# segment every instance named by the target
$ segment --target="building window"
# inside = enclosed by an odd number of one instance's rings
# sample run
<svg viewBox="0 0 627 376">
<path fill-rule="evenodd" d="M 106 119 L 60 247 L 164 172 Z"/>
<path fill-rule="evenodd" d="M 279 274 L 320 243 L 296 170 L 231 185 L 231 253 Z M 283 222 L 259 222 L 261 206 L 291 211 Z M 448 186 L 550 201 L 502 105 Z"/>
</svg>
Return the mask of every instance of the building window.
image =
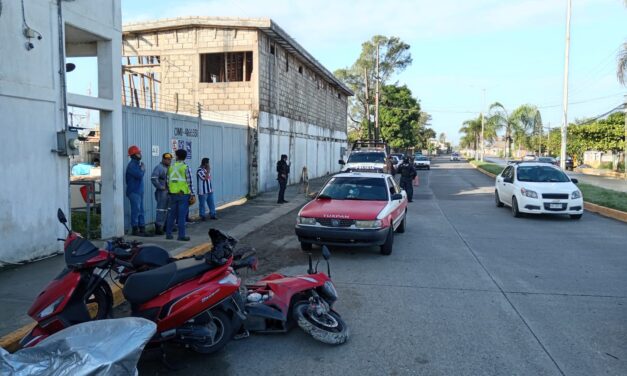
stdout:
<svg viewBox="0 0 627 376">
<path fill-rule="evenodd" d="M 200 82 L 206 83 L 233 82 L 250 81 L 253 67 L 252 51 L 246 52 L 218 53 L 200 54 Z"/>
<path fill-rule="evenodd" d="M 286 60 L 285 65 L 285 71 L 288 72 L 289 70 L 289 55 L 287 51 L 286 50 L 285 57 Z"/>
<path fill-rule="evenodd" d="M 275 47 L 274 45 L 270 45 L 270 52 L 273 56 L 275 53 Z"/>
<path fill-rule="evenodd" d="M 299 66 L 298 71 L 300 74 L 303 74 L 303 67 L 301 66 Z"/>
</svg>

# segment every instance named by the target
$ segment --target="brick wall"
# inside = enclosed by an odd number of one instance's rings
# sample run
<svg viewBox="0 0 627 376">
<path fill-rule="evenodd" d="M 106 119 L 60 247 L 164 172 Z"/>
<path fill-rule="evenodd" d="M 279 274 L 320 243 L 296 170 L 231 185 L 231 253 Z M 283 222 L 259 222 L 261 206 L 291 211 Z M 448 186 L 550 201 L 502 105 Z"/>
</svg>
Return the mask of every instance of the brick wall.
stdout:
<svg viewBox="0 0 627 376">
<path fill-rule="evenodd" d="M 260 32 L 259 37 L 259 101 L 260 111 L 267 112 L 327 128 L 346 132 L 347 97 L 335 88 L 291 54 L 273 42 L 271 38 Z M 271 53 L 273 46 L 274 54 Z"/>
<path fill-rule="evenodd" d="M 172 111 L 178 94 L 180 112 L 195 112 L 196 103 L 200 102 L 203 108 L 210 111 L 251 111 L 254 107 L 254 92 L 253 88 L 256 78 L 256 65 L 257 31 L 207 28 L 189 28 L 183 29 L 153 32 L 136 35 L 125 35 L 123 55 L 128 56 L 142 55 L 147 56 L 161 56 L 161 65 L 159 75 L 161 80 L 158 97 L 162 109 Z M 251 81 L 240 82 L 200 83 L 200 54 L 220 52 L 236 52 L 239 51 L 253 51 L 253 70 Z"/>
</svg>

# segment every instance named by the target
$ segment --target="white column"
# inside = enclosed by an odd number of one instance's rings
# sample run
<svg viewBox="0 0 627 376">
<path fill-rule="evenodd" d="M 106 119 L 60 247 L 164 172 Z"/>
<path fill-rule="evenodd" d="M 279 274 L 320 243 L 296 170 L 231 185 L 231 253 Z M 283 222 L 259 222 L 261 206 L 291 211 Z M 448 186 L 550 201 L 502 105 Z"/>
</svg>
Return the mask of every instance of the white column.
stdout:
<svg viewBox="0 0 627 376">
<path fill-rule="evenodd" d="M 122 118 L 122 106 L 114 106 L 113 111 L 100 111 L 100 128 L 101 132 L 100 153 L 102 175 L 101 200 L 103 204 L 101 210 L 101 226 L 103 238 L 123 235 L 124 231 L 124 169 L 125 155 L 123 141 Z M 111 99 L 113 103 L 121 103 L 121 75 L 118 62 L 121 62 L 121 35 L 117 34 L 111 41 L 99 41 L 97 46 L 98 60 L 98 81 L 99 97 L 105 99 Z"/>
</svg>

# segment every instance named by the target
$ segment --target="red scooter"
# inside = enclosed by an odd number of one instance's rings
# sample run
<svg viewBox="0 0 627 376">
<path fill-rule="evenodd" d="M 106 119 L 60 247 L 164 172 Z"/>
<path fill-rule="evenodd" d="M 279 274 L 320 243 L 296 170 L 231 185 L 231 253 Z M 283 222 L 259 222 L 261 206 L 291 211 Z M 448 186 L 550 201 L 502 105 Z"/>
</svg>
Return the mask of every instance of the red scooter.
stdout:
<svg viewBox="0 0 627 376">
<path fill-rule="evenodd" d="M 243 312 L 246 316 L 235 339 L 248 337 L 250 332 L 270 333 L 287 331 L 296 324 L 303 330 L 317 340 L 329 344 L 338 345 L 346 342 L 349 336 L 349 329 L 341 317 L 332 307 L 338 296 L 336 289 L 330 278 L 329 251 L 325 245 L 322 249 L 322 254 L 327 264 L 327 274 L 318 271 L 318 261 L 313 268 L 311 254 L 309 254 L 309 267 L 306 275 L 288 276 L 276 273 L 271 274 L 252 284 L 246 286 L 245 297 L 236 299 L 236 301 L 245 301 Z"/>
<path fill-rule="evenodd" d="M 213 250 L 202 257 L 195 257 L 174 261 L 144 272 L 128 273 L 123 292 L 126 299 L 130 303 L 133 315 L 154 321 L 157 325 L 157 333 L 151 341 L 153 344 L 168 341 L 178 342 L 198 352 L 208 353 L 220 350 L 233 336 L 232 322 L 245 318 L 235 300 L 241 282 L 233 270 L 244 267 L 253 267 L 254 257 L 234 262 L 231 242 L 216 230 Z M 22 347 L 32 347 L 48 336 L 65 328 L 78 323 L 106 318 L 112 314 L 113 295 L 105 278 L 115 269 L 122 267 L 129 271 L 135 268 L 133 264 L 123 260 L 127 255 L 116 256 L 117 250 L 110 251 L 99 249 L 90 242 L 68 228 L 64 213 L 59 209 L 57 216 L 68 232 L 64 245 L 66 267 L 40 294 L 28 311 L 29 316 L 37 321 L 37 325 L 21 341 Z"/>
</svg>

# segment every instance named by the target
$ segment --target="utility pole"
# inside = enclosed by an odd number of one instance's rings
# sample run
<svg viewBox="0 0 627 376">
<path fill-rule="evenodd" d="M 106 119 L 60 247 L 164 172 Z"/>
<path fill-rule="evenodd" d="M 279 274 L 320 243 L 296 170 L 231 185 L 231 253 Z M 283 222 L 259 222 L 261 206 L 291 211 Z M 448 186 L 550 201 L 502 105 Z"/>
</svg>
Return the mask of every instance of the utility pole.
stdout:
<svg viewBox="0 0 627 376">
<path fill-rule="evenodd" d="M 566 33 L 565 60 L 564 71 L 563 94 L 563 114 L 562 118 L 561 141 L 560 164 L 561 169 L 565 169 L 566 157 L 566 152 L 567 148 L 566 144 L 567 140 L 568 112 L 568 94 L 569 62 L 570 38 L 570 28 L 572 0 L 567 0 L 567 10 Z"/>
<path fill-rule="evenodd" d="M 550 138 L 551 126 L 549 122 L 548 125 L 547 142 L 547 149 L 546 147 L 547 156 L 550 156 Z"/>
<path fill-rule="evenodd" d="M 484 135 L 485 123 L 484 114 L 485 106 L 486 88 L 482 89 L 483 93 L 483 102 L 481 116 L 481 157 L 480 159 L 483 163 L 484 159 L 485 150 L 484 145 Z"/>
<path fill-rule="evenodd" d="M 625 121 L 624 119 L 625 132 L 623 157 L 623 161 L 624 175 L 626 181 L 627 179 L 627 93 L 624 97 L 624 107 Z"/>
<path fill-rule="evenodd" d="M 370 113 L 369 92 L 368 75 L 368 71 L 366 67 L 364 73 L 365 87 L 365 92 L 366 110 L 367 128 L 368 134 L 368 138 L 371 142 L 373 139 L 371 120 Z"/>
<path fill-rule="evenodd" d="M 379 83 L 380 79 L 379 74 L 379 43 L 377 43 L 376 58 L 376 81 L 375 104 L 375 129 L 374 131 L 376 140 L 379 141 L 380 137 L 379 126 L 379 88 L 380 84 Z"/>
</svg>

